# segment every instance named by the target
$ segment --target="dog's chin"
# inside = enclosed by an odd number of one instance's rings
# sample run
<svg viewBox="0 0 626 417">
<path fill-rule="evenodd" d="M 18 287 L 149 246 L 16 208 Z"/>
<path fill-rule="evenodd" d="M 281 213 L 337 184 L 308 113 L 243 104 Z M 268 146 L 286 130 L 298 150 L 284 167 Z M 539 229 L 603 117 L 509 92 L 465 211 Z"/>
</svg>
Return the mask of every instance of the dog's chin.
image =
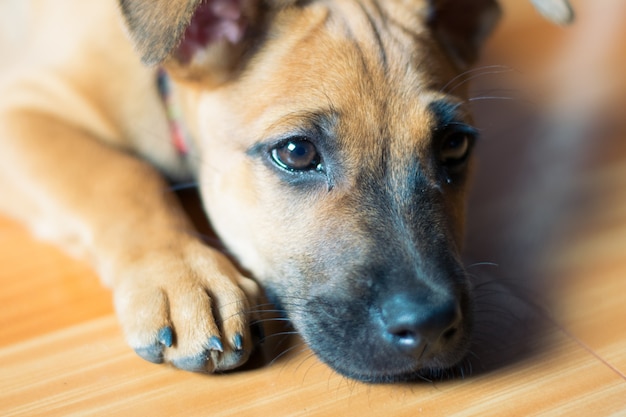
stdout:
<svg viewBox="0 0 626 417">
<path fill-rule="evenodd" d="M 451 378 L 457 374 L 456 369 L 463 361 L 466 356 L 469 341 L 465 339 L 456 344 L 445 352 L 441 352 L 427 360 L 416 360 L 408 356 L 388 354 L 382 361 L 375 353 L 371 361 L 366 358 L 355 360 L 353 353 L 329 349 L 328 344 L 303 335 L 306 342 L 316 354 L 319 359 L 338 373 L 346 377 L 363 382 L 377 384 L 408 382 L 418 382 L 440 380 Z"/>
<path fill-rule="evenodd" d="M 327 363 L 336 372 L 348 378 L 365 383 L 376 384 L 410 383 L 413 382 L 431 382 L 435 380 L 439 380 L 454 374 L 453 366 L 443 367 L 437 367 L 426 369 L 419 368 L 415 369 L 395 370 L 389 370 L 378 372 L 374 372 L 370 371 L 366 373 L 361 373 L 352 369 L 345 369 L 338 366 L 334 366 Z"/>
</svg>

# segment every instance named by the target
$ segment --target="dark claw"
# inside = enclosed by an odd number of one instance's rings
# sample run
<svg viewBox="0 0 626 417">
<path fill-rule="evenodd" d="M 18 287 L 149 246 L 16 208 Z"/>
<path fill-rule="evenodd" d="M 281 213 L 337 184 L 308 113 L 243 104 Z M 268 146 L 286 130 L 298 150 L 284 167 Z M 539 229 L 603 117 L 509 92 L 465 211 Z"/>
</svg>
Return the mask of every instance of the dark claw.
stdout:
<svg viewBox="0 0 626 417">
<path fill-rule="evenodd" d="M 203 353 L 196 356 L 184 358 L 172 361 L 172 364 L 176 367 L 187 371 L 196 372 L 201 372 L 206 370 L 206 364 L 208 359 L 207 354 Z"/>
<path fill-rule="evenodd" d="M 240 351 L 243 350 L 243 336 L 239 333 L 237 333 L 234 338 L 233 340 L 233 344 L 236 351 Z"/>
<path fill-rule="evenodd" d="M 142 358 L 150 362 L 154 363 L 159 364 L 163 362 L 163 354 L 161 345 L 151 346 L 147 347 L 134 349 L 137 354 Z"/>
<path fill-rule="evenodd" d="M 223 352 L 224 350 L 223 345 L 219 337 L 215 336 L 214 336 L 209 339 L 208 348 L 209 350 L 214 351 Z"/>
<path fill-rule="evenodd" d="M 158 341 L 164 346 L 170 348 L 173 344 L 173 331 L 171 327 L 168 326 L 161 329 L 158 334 Z"/>
</svg>

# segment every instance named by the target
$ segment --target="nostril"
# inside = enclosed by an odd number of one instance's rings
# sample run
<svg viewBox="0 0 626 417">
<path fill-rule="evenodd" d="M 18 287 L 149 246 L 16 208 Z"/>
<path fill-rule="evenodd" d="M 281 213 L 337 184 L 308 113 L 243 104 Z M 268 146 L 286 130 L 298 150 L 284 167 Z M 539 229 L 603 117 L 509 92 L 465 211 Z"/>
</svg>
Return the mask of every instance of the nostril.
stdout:
<svg viewBox="0 0 626 417">
<path fill-rule="evenodd" d="M 442 334 L 442 336 L 445 340 L 449 340 L 453 338 L 456 334 L 458 330 L 456 327 L 451 327 Z"/>
<path fill-rule="evenodd" d="M 389 329 L 388 331 L 392 338 L 394 343 L 400 346 L 407 348 L 413 348 L 419 346 L 421 342 L 419 334 L 414 331 L 408 330 L 393 330 Z"/>
<path fill-rule="evenodd" d="M 408 340 L 416 338 L 414 333 L 407 330 L 403 330 L 395 333 L 394 336 L 395 336 L 402 340 Z"/>
<path fill-rule="evenodd" d="M 385 337 L 392 345 L 410 354 L 417 355 L 422 354 L 426 346 L 435 346 L 437 342 L 442 343 L 449 342 L 458 334 L 461 317 L 460 308 L 454 300 L 438 303 L 416 300 L 405 295 L 396 295 L 383 304 L 382 312 L 383 330 Z"/>
</svg>

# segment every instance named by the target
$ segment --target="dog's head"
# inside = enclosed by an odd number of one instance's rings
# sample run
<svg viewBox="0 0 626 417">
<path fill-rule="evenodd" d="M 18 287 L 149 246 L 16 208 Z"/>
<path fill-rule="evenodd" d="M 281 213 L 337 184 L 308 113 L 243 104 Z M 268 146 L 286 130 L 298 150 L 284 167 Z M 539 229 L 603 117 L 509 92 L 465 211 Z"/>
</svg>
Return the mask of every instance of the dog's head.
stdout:
<svg viewBox="0 0 626 417">
<path fill-rule="evenodd" d="M 187 106 L 188 125 L 195 135 L 201 161 L 199 177 L 206 208 L 218 233 L 230 249 L 278 301 L 317 356 L 344 375 L 370 381 L 394 380 L 453 366 L 464 356 L 472 323 L 470 285 L 460 259 L 466 189 L 476 135 L 467 110 L 464 88 L 452 88 L 454 78 L 470 64 L 500 15 L 493 0 L 342 0 L 278 1 L 213 0 L 203 4 L 198 0 L 159 1 L 121 0 L 122 8 L 144 61 L 163 64 L 178 81 Z"/>
</svg>

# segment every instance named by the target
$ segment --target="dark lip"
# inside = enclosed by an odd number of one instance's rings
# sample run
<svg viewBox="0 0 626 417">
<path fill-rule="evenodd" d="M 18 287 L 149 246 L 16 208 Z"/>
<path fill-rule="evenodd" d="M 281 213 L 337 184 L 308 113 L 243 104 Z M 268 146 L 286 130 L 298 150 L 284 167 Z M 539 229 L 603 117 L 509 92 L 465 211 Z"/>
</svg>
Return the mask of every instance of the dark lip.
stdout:
<svg viewBox="0 0 626 417">
<path fill-rule="evenodd" d="M 377 384 L 409 383 L 441 381 L 448 379 L 453 378 L 455 374 L 454 370 L 456 366 L 462 362 L 467 354 L 463 354 L 458 361 L 450 365 L 434 368 L 424 368 L 416 366 L 409 366 L 393 370 L 377 371 L 368 372 L 368 373 L 353 371 L 340 366 L 337 366 L 326 361 L 316 352 L 318 358 L 336 372 L 348 378 L 356 380 L 364 383 Z"/>
<path fill-rule="evenodd" d="M 298 331 L 308 346 L 315 354 L 317 358 L 336 372 L 345 377 L 366 383 L 377 384 L 441 381 L 456 377 L 455 369 L 466 359 L 472 340 L 471 336 L 473 323 L 471 312 L 467 314 L 456 340 L 452 341 L 451 345 L 445 354 L 438 359 L 438 355 L 430 356 L 418 362 L 413 358 L 398 353 L 398 360 L 393 363 L 363 370 L 363 362 L 359 365 L 352 367 L 350 363 L 343 362 L 335 355 L 326 353 L 327 349 L 319 348 L 316 337 L 307 332 Z M 295 328 L 298 329 L 298 323 L 288 316 L 288 310 L 286 317 L 290 318 Z M 350 357 L 349 349 L 343 357 Z"/>
<path fill-rule="evenodd" d="M 315 352 L 317 357 L 335 371 L 343 376 L 366 383 L 378 384 L 420 382 L 425 382 L 442 381 L 454 378 L 456 375 L 455 369 L 466 359 L 471 339 L 465 336 L 464 340 L 454 349 L 458 352 L 458 357 L 449 364 L 422 366 L 415 364 L 402 367 L 397 367 L 396 369 L 374 370 L 366 372 L 351 370 L 336 364 L 330 363 L 323 358 L 316 350 Z"/>
</svg>

